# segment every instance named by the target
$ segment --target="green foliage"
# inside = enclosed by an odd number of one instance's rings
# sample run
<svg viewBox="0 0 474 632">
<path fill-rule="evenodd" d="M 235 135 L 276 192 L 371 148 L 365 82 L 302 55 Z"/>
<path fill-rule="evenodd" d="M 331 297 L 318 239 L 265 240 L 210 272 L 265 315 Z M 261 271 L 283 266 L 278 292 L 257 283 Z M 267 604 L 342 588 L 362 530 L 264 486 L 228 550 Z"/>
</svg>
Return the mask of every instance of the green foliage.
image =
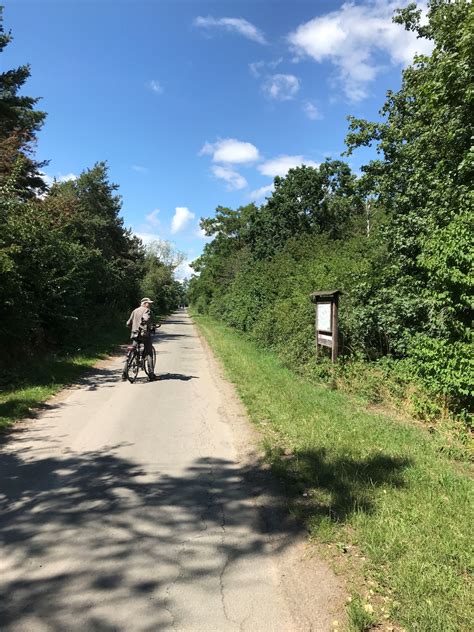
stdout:
<svg viewBox="0 0 474 632">
<path fill-rule="evenodd" d="M 1 265 L 0 270 L 0 341 L 4 349 L 24 347 L 27 339 L 30 350 L 52 345 L 63 346 L 90 334 L 95 328 L 107 326 L 120 313 L 137 300 L 139 266 L 137 262 L 137 244 L 123 228 L 118 215 L 120 207 L 110 192 L 115 188 L 108 184 L 106 166 L 101 164 L 82 174 L 77 182 L 55 185 L 48 197 L 26 201 L 11 196 L 5 187 L 0 187 L 0 210 L 4 221 L 0 238 Z M 95 206 L 89 192 L 95 187 L 104 189 Z"/>
<path fill-rule="evenodd" d="M 309 300 L 309 293 L 320 287 L 338 287 L 344 292 L 341 301 L 341 332 L 345 351 L 355 353 L 365 351 L 375 356 L 380 355 L 384 349 L 376 319 L 365 306 L 373 290 L 376 266 L 380 256 L 379 243 L 359 236 L 343 241 L 330 240 L 325 234 L 289 240 L 281 251 L 271 259 L 266 261 L 247 259 L 235 273 L 233 280 L 225 286 L 221 284 L 219 293 L 212 294 L 207 305 L 207 311 L 256 339 L 261 345 L 276 350 L 291 359 L 292 365 L 308 361 L 314 354 L 314 307 Z M 200 279 L 194 281 L 194 289 L 201 283 Z"/>
<path fill-rule="evenodd" d="M 152 295 L 158 313 L 167 313 L 179 304 L 181 287 L 172 274 L 180 259 L 169 261 L 170 249 L 163 246 L 160 252 L 153 245 L 147 249 L 124 228 L 119 213 L 121 207 L 120 199 L 115 193 L 117 187 L 109 182 L 105 163 L 99 163 L 92 168 L 82 173 L 76 182 L 55 183 L 46 197 L 24 201 L 12 194 L 8 186 L 0 187 L 0 212 L 4 221 L 0 238 L 0 344 L 4 350 L 21 349 L 27 345 L 30 351 L 47 348 L 68 347 L 80 344 L 97 330 L 110 327 L 124 313 L 137 304 L 141 295 Z"/>
<path fill-rule="evenodd" d="M 289 239 L 301 235 L 325 233 L 331 238 L 338 238 L 349 233 L 353 219 L 362 212 L 361 202 L 357 194 L 356 179 L 347 164 L 341 161 L 326 161 L 318 168 L 304 166 L 290 170 L 285 178 L 276 177 L 274 182 L 275 190 L 264 206 L 250 215 L 245 237 L 256 258 L 268 258 L 283 247 Z"/>
<path fill-rule="evenodd" d="M 432 393 L 445 396 L 454 407 L 464 404 L 472 394 L 473 366 L 468 360 L 472 346 L 471 320 L 473 243 L 471 187 L 474 163 L 471 142 L 473 134 L 474 53 L 473 4 L 465 0 L 453 3 L 440 0 L 430 2 L 428 25 L 421 25 L 419 11 L 412 5 L 399 13 L 396 20 L 419 34 L 433 39 L 434 49 L 431 57 L 418 57 L 412 66 L 404 71 L 401 91 L 389 94 L 382 111 L 385 119 L 381 124 L 351 118 L 348 142 L 350 151 L 359 146 L 375 143 L 382 158 L 365 166 L 366 177 L 372 182 L 372 193 L 391 215 L 384 236 L 390 264 L 383 276 L 384 289 L 377 304 L 385 323 L 392 351 L 412 357 L 415 373 Z"/>
<path fill-rule="evenodd" d="M 364 632 L 371 629 L 376 622 L 376 620 L 373 614 L 373 610 L 369 604 L 364 602 L 360 596 L 356 594 L 353 594 L 351 599 L 347 606 L 348 619 L 350 632 Z"/>
<path fill-rule="evenodd" d="M 393 391 L 402 401 L 409 399 L 418 412 L 428 418 L 451 411 L 465 416 L 472 400 L 474 379 L 472 346 L 473 216 L 471 187 L 474 163 L 471 141 L 473 134 L 474 9 L 469 1 L 431 0 L 428 24 L 421 24 L 421 12 L 413 4 L 396 13 L 395 20 L 433 42 L 433 55 L 416 57 L 413 64 L 404 71 L 401 90 L 388 93 L 380 123 L 351 118 L 347 152 L 375 143 L 380 158 L 363 167 L 363 176 L 357 180 L 346 163 L 328 160 L 317 169 L 303 166 L 275 179 L 275 191 L 260 209 L 252 205 L 235 210 L 218 208 L 215 218 L 201 220 L 207 235 L 215 237 L 194 266 L 199 275 L 190 284 L 190 299 L 200 312 L 216 316 L 255 339 L 259 344 L 278 352 L 285 362 L 303 372 L 324 375 L 334 384 L 349 381 L 349 357 L 354 365 L 353 380 L 371 401 L 383 400 L 385 391 Z M 314 368 L 314 317 L 308 298 L 311 291 L 341 289 L 340 324 L 344 368 L 329 375 L 324 367 Z M 375 384 L 383 357 L 398 361 L 386 363 L 382 372 L 390 388 L 377 388 Z M 378 363 L 373 368 L 361 368 L 367 360 Z"/>
<path fill-rule="evenodd" d="M 14 182 L 16 193 L 24 197 L 32 197 L 37 190 L 43 191 L 47 188 L 39 173 L 40 168 L 47 164 L 34 161 L 31 155 L 36 136 L 44 121 L 46 113 L 33 109 L 40 99 L 19 94 L 30 75 L 30 69 L 28 65 L 23 65 L 17 68 L 0 73 L 0 185 L 4 184 L 15 164 L 17 172 Z M 12 34 L 4 32 L 3 23 L 3 7 L 0 5 L 0 54 L 12 40 Z"/>
</svg>

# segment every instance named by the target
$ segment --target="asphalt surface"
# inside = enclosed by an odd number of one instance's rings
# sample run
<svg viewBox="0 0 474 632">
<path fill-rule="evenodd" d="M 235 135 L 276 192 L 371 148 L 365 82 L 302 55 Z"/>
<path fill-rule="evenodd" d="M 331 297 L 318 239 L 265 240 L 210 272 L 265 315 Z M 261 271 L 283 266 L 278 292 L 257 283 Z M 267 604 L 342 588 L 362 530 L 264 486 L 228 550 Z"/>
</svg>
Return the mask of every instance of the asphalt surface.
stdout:
<svg viewBox="0 0 474 632">
<path fill-rule="evenodd" d="M 169 630 L 201 632 L 261 632 L 329 629 L 331 616 L 326 607 L 337 588 L 324 570 L 317 588 L 312 585 L 304 601 L 319 603 L 315 612 L 302 616 L 297 597 L 285 577 L 292 574 L 281 562 L 294 537 L 284 523 L 273 519 L 271 494 L 266 498 L 262 512 L 261 476 L 241 454 L 250 432 L 231 388 L 219 375 L 217 366 L 185 312 L 178 312 L 163 325 L 155 339 L 158 381 L 150 384 L 141 373 L 135 384 L 120 381 L 122 356 L 115 356 L 77 386 L 54 398 L 37 418 L 21 422 L 0 447 L 0 630 L 28 632 L 65 631 L 148 631 Z"/>
</svg>

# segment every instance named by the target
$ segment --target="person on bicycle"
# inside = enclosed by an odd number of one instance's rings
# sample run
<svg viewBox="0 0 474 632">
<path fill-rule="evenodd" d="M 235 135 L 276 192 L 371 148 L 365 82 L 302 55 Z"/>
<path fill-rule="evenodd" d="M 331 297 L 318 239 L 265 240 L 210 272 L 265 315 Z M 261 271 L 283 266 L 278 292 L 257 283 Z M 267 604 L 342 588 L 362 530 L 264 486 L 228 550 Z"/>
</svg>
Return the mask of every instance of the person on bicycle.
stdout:
<svg viewBox="0 0 474 632">
<path fill-rule="evenodd" d="M 131 337 L 133 348 L 142 343 L 144 347 L 144 355 L 149 357 L 149 366 L 153 366 L 153 352 L 151 335 L 154 328 L 152 320 L 150 307 L 153 302 L 150 298 L 146 297 L 141 300 L 140 306 L 133 310 L 126 324 L 127 327 L 131 327 Z M 127 380 L 127 365 L 128 359 L 125 359 L 124 368 L 122 375 L 122 380 Z M 155 374 L 147 375 L 150 381 L 157 379 Z"/>
</svg>

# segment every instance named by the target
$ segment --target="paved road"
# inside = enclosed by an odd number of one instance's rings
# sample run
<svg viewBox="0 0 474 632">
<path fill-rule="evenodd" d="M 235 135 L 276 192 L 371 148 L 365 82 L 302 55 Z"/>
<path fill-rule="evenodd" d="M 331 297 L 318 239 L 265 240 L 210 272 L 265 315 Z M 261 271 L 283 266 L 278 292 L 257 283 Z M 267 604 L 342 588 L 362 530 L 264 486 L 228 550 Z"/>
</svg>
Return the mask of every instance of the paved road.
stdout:
<svg viewBox="0 0 474 632">
<path fill-rule="evenodd" d="M 0 449 L 0 630 L 29 632 L 64 631 L 150 631 L 166 630 L 215 632 L 240 631 L 260 632 L 328 629 L 324 612 L 318 625 L 296 614 L 282 580 L 284 573 L 276 560 L 289 541 L 286 526 L 266 528 L 265 516 L 256 504 L 255 479 L 249 465 L 243 466 L 239 445 L 248 432 L 229 386 L 217 375 L 216 364 L 200 340 L 187 314 L 179 313 L 170 318 L 157 335 L 159 382 L 121 383 L 119 356 L 107 363 L 76 388 L 55 398 L 37 420 L 24 421 Z"/>
</svg>

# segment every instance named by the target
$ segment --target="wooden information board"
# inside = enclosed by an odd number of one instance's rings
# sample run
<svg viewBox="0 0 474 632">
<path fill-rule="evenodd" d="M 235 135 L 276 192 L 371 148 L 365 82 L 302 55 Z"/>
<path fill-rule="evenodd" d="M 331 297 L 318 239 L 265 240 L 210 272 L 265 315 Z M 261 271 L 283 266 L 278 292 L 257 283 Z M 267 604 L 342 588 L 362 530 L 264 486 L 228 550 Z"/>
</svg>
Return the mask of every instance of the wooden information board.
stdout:
<svg viewBox="0 0 474 632">
<path fill-rule="evenodd" d="M 334 363 L 337 358 L 339 349 L 338 338 L 338 307 L 340 291 L 336 290 L 333 291 L 323 291 L 315 292 L 310 295 L 312 301 L 316 306 L 315 322 L 316 336 L 316 355 L 318 355 L 318 347 L 323 346 L 331 349 L 331 358 Z"/>
</svg>

